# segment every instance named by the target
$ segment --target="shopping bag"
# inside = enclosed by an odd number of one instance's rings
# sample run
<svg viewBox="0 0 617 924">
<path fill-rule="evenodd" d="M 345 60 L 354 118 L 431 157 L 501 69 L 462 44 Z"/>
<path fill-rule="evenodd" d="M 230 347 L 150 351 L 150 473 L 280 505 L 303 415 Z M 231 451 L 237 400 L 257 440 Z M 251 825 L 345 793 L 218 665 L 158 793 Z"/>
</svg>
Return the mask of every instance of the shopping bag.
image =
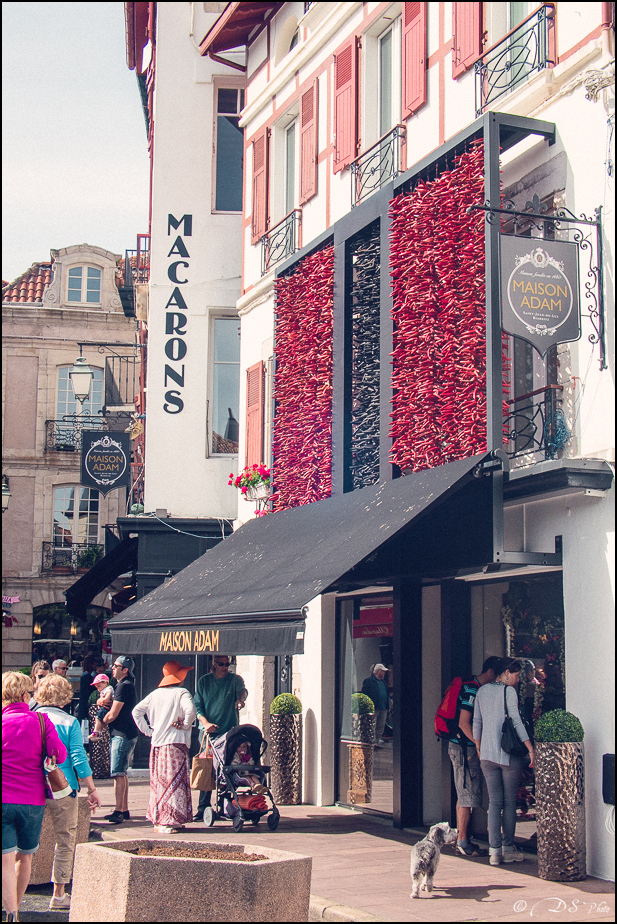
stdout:
<svg viewBox="0 0 617 924">
<path fill-rule="evenodd" d="M 192 763 L 190 779 L 190 788 L 202 791 L 210 791 L 216 788 L 213 766 L 213 762 L 212 751 L 209 736 L 206 736 L 205 745 L 198 755 L 193 758 Z"/>
</svg>

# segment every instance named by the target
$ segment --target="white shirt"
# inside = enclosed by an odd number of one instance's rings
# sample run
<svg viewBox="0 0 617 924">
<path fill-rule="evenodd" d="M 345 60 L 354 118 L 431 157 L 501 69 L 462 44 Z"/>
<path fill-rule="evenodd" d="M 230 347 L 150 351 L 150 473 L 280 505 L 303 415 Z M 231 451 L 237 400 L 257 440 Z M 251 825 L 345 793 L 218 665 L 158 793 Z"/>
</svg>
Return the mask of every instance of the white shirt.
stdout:
<svg viewBox="0 0 617 924">
<path fill-rule="evenodd" d="M 191 727 L 196 717 L 196 710 L 191 695 L 184 687 L 170 686 L 156 689 L 135 706 L 132 712 L 133 717 L 140 731 L 152 738 L 152 747 L 181 743 L 190 746 L 191 734 Z M 183 728 L 174 728 L 173 723 L 179 719 L 183 720 Z"/>
</svg>

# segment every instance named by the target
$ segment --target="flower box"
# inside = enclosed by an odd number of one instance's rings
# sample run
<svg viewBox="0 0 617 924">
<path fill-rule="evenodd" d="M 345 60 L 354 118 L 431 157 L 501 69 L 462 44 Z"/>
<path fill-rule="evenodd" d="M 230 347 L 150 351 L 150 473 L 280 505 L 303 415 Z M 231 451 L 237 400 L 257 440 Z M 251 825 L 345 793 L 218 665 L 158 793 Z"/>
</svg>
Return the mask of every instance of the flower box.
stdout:
<svg viewBox="0 0 617 924">
<path fill-rule="evenodd" d="M 269 485 L 262 481 L 261 483 L 247 487 L 246 495 L 243 495 L 246 500 L 255 501 L 267 498 L 269 496 L 270 490 Z"/>
</svg>

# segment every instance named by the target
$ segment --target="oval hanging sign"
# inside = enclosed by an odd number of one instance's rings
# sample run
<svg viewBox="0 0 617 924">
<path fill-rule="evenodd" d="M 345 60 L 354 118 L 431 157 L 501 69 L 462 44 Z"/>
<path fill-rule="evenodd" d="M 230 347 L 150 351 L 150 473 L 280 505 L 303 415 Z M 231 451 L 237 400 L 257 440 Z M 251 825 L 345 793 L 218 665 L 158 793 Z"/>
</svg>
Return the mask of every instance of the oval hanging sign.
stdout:
<svg viewBox="0 0 617 924">
<path fill-rule="evenodd" d="M 503 330 L 530 343 L 542 356 L 555 344 L 577 340 L 580 336 L 580 314 L 578 294 L 578 249 L 577 244 L 501 235 L 502 325 Z"/>
<path fill-rule="evenodd" d="M 116 488 L 129 484 L 130 469 L 129 464 L 130 458 L 129 437 L 124 433 L 118 432 L 110 433 L 106 431 L 82 431 L 82 463 L 81 484 L 97 489 L 104 495 Z"/>
</svg>

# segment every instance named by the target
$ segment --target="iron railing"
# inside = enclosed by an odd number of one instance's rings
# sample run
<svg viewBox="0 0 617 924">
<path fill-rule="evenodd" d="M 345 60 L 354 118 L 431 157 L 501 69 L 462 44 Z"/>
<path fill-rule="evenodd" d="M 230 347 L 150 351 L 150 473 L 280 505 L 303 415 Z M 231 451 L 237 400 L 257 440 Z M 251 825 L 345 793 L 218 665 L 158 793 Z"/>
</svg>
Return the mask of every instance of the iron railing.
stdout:
<svg viewBox="0 0 617 924">
<path fill-rule="evenodd" d="M 288 213 L 285 217 L 262 236 L 261 241 L 262 250 L 261 275 L 265 275 L 275 264 L 292 255 L 299 249 L 300 233 L 302 214 L 302 209 L 296 209 Z"/>
<path fill-rule="evenodd" d="M 104 416 L 66 415 L 58 420 L 46 420 L 46 432 L 45 451 L 74 452 L 80 451 L 82 446 L 82 430 L 103 430 L 108 428 Z"/>
<path fill-rule="evenodd" d="M 562 385 L 549 385 L 508 401 L 512 410 L 504 420 L 504 438 L 508 440 L 510 445 L 507 453 L 512 459 L 531 453 L 543 453 L 545 459 L 554 459 L 560 450 L 564 448 L 571 436 L 571 432 L 567 425 L 561 405 Z"/>
<path fill-rule="evenodd" d="M 480 116 L 493 103 L 520 85 L 532 74 L 556 63 L 551 56 L 551 48 L 550 33 L 554 26 L 554 6 L 546 4 L 510 31 L 503 39 L 486 51 L 475 63 L 475 81 L 476 117 Z"/>
<path fill-rule="evenodd" d="M 104 556 L 104 544 L 75 544 L 68 546 L 57 546 L 52 542 L 42 542 L 42 558 L 41 571 L 46 572 L 58 570 L 75 572 L 79 569 L 89 569 Z"/>
<path fill-rule="evenodd" d="M 406 127 L 402 124 L 396 126 L 350 163 L 352 175 L 352 195 L 351 207 L 353 208 L 369 195 L 397 176 L 401 171 L 401 146 L 406 134 Z"/>
</svg>

